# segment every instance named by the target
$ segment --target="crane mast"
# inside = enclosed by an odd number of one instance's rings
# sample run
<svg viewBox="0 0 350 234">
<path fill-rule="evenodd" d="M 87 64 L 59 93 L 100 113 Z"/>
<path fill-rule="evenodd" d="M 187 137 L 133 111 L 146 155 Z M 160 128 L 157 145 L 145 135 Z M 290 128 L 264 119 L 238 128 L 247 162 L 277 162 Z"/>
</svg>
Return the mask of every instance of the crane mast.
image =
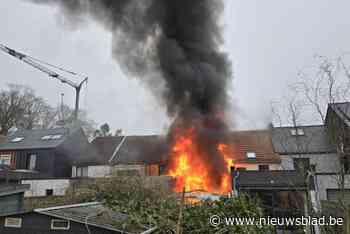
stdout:
<svg viewBox="0 0 350 234">
<path fill-rule="evenodd" d="M 47 74 L 48 76 L 58 80 L 74 88 L 75 90 L 76 97 L 75 98 L 75 102 L 74 119 L 77 123 L 79 110 L 80 92 L 83 84 L 88 81 L 88 77 L 85 77 L 80 83 L 74 82 L 54 71 L 48 68 L 41 63 L 44 63 L 32 57 L 17 51 L 8 47 L 4 45 L 0 44 L 0 50 L 14 57 L 35 68 Z M 76 73 L 70 72 L 68 72 L 74 75 L 78 75 Z"/>
</svg>

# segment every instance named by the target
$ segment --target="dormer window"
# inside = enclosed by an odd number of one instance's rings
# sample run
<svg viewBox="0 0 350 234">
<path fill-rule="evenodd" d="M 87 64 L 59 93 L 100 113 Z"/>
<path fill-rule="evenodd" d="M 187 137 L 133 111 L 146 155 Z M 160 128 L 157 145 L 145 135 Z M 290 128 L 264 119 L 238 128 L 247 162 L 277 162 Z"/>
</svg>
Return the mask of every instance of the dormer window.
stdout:
<svg viewBox="0 0 350 234">
<path fill-rule="evenodd" d="M 61 134 L 57 134 L 55 135 L 46 135 L 42 137 L 41 136 L 41 140 L 57 140 L 62 138 L 62 135 Z"/>
<path fill-rule="evenodd" d="M 256 159 L 256 153 L 254 152 L 247 152 L 246 154 L 248 159 Z"/>
<path fill-rule="evenodd" d="M 59 139 L 63 136 L 61 135 L 57 134 L 59 135 L 52 135 L 51 139 L 55 139 L 53 140 L 58 139 Z"/>
<path fill-rule="evenodd" d="M 20 142 L 24 140 L 24 137 L 16 137 L 12 139 L 11 142 L 16 143 L 16 142 Z"/>
<path fill-rule="evenodd" d="M 305 134 L 303 129 L 301 128 L 292 128 L 294 129 L 290 129 L 292 130 L 290 131 L 292 136 L 304 136 Z"/>
<path fill-rule="evenodd" d="M 50 140 L 51 139 L 51 135 L 47 135 L 45 136 L 44 136 L 40 139 L 45 140 Z"/>
</svg>

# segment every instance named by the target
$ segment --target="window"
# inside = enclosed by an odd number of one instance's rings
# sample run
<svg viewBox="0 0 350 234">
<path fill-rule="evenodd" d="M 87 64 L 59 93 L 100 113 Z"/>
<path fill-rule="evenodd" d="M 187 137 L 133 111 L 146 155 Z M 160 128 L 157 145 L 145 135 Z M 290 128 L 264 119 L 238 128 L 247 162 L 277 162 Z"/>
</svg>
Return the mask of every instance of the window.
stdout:
<svg viewBox="0 0 350 234">
<path fill-rule="evenodd" d="M 294 158 L 293 161 L 294 165 L 294 169 L 298 171 L 305 172 L 303 173 L 308 172 L 306 171 L 310 169 L 310 159 L 308 158 Z"/>
<path fill-rule="evenodd" d="M 5 155 L 0 155 L 0 165 L 5 165 L 10 166 L 11 164 L 11 160 L 12 156 L 11 155 L 3 154 Z"/>
<path fill-rule="evenodd" d="M 16 142 L 20 142 L 24 140 L 24 137 L 16 137 L 12 139 L 11 142 L 16 143 Z"/>
<path fill-rule="evenodd" d="M 40 138 L 43 140 L 50 140 L 51 139 L 51 135 L 47 135 Z"/>
<path fill-rule="evenodd" d="M 301 136 L 305 135 L 304 130 L 302 128 L 298 128 L 297 131 L 297 135 Z"/>
<path fill-rule="evenodd" d="M 51 138 L 52 139 L 54 140 L 59 139 L 63 136 L 61 135 L 52 135 Z"/>
<path fill-rule="evenodd" d="M 51 230 L 69 230 L 70 228 L 70 224 L 69 220 L 53 219 L 51 221 Z"/>
<path fill-rule="evenodd" d="M 54 195 L 53 190 L 54 189 L 46 189 L 46 196 L 53 196 Z"/>
<path fill-rule="evenodd" d="M 30 153 L 32 154 L 27 154 L 26 161 L 26 167 L 23 169 L 30 170 L 35 170 L 36 166 L 37 155 L 35 154 Z"/>
<path fill-rule="evenodd" d="M 77 167 L 76 176 L 79 177 L 88 177 L 88 167 Z"/>
<path fill-rule="evenodd" d="M 260 171 L 269 171 L 269 165 L 260 165 L 258 166 L 259 170 Z"/>
<path fill-rule="evenodd" d="M 256 155 L 255 152 L 247 152 L 246 154 L 248 159 L 256 159 Z"/>
<path fill-rule="evenodd" d="M 6 217 L 4 226 L 7 227 L 17 228 L 21 228 L 22 224 L 22 218 L 7 218 Z"/>
<path fill-rule="evenodd" d="M 54 135 L 46 135 L 42 137 L 41 136 L 41 140 L 56 140 L 62 138 L 62 135 L 60 134 L 56 134 Z"/>
<path fill-rule="evenodd" d="M 305 135 L 304 130 L 301 128 L 292 128 L 294 129 L 290 129 L 292 130 L 290 131 L 292 136 L 301 136 Z"/>
</svg>

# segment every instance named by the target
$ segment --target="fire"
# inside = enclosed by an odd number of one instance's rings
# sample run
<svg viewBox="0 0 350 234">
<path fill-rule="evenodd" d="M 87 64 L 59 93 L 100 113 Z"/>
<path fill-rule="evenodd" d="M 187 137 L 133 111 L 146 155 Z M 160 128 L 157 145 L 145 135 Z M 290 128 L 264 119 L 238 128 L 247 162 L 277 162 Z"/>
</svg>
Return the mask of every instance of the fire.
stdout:
<svg viewBox="0 0 350 234">
<path fill-rule="evenodd" d="M 221 143 L 215 145 L 216 156 L 221 158 L 215 160 L 224 166 L 220 169 L 215 167 L 218 165 L 212 165 L 211 160 L 208 160 L 208 155 L 198 141 L 196 140 L 194 128 L 184 131 L 179 135 L 175 137 L 175 141 L 171 149 L 170 156 L 170 160 L 167 171 L 167 174 L 175 178 L 176 180 L 174 190 L 177 192 L 181 192 L 185 188 L 186 192 L 199 191 L 203 191 L 213 193 L 224 194 L 230 192 L 231 188 L 230 169 L 234 164 L 228 145 Z"/>
</svg>

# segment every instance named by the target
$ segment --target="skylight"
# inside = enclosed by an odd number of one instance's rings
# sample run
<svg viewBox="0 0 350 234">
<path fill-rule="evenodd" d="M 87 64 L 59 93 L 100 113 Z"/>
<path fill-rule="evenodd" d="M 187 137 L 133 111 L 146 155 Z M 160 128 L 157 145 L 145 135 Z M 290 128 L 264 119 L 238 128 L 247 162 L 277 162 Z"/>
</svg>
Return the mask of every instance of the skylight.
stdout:
<svg viewBox="0 0 350 234">
<path fill-rule="evenodd" d="M 62 138 L 62 135 L 60 134 L 57 134 L 53 135 L 46 135 L 40 138 L 43 140 L 57 140 Z"/>
<path fill-rule="evenodd" d="M 23 141 L 24 137 L 16 137 L 12 139 L 11 142 L 15 142 L 14 143 Z"/>
<path fill-rule="evenodd" d="M 246 154 L 248 159 L 255 159 L 256 157 L 256 156 L 255 152 L 247 152 Z"/>
<path fill-rule="evenodd" d="M 51 135 L 47 135 L 45 136 L 44 136 L 40 139 L 45 140 L 50 140 L 51 139 Z"/>
<path fill-rule="evenodd" d="M 58 134 L 56 135 L 52 135 L 51 139 L 59 139 L 63 136 L 59 134 Z"/>
<path fill-rule="evenodd" d="M 301 128 L 295 128 L 290 130 L 292 136 L 301 136 L 305 135 L 304 130 Z"/>
</svg>

